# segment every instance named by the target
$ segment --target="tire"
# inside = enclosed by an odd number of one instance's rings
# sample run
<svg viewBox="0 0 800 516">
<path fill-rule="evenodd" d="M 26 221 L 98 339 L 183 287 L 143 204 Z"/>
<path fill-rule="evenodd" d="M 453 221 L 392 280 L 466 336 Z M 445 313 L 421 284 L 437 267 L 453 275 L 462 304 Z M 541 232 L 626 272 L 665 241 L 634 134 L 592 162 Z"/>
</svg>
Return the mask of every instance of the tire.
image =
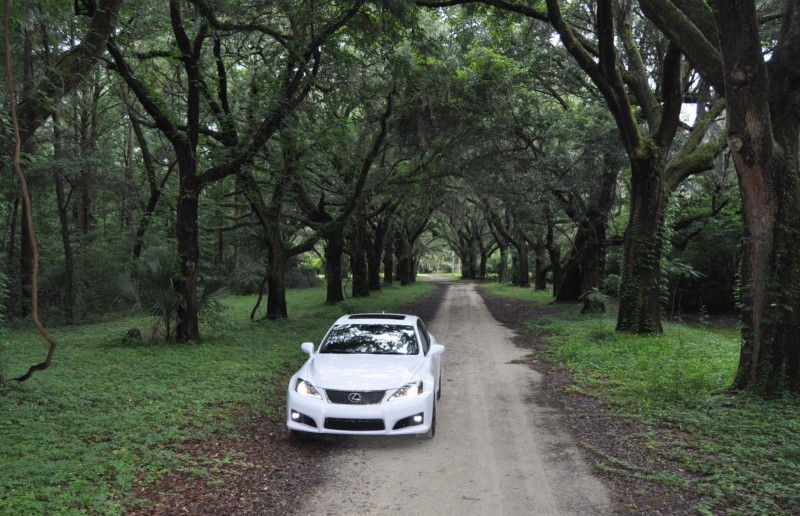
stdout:
<svg viewBox="0 0 800 516">
<path fill-rule="evenodd" d="M 431 439 L 435 436 L 436 422 L 436 404 L 434 403 L 432 414 L 432 418 L 431 425 L 428 431 L 424 433 L 417 434 L 417 437 L 421 439 Z"/>
<path fill-rule="evenodd" d="M 436 397 L 437 401 L 441 399 L 441 384 L 442 382 L 441 377 L 441 373 L 440 375 L 438 384 L 438 388 Z"/>
</svg>

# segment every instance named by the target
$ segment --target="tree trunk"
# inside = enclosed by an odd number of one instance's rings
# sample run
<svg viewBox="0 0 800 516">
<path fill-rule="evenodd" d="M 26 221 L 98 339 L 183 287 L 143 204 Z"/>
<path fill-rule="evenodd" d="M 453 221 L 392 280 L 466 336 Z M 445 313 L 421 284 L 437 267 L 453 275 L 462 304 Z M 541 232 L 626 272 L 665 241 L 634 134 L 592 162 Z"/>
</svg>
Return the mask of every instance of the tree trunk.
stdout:
<svg viewBox="0 0 800 516">
<path fill-rule="evenodd" d="M 476 279 L 477 275 L 476 270 L 477 270 L 476 263 L 476 254 L 470 243 L 465 241 L 461 246 L 461 250 L 459 254 L 462 264 L 461 278 L 471 280 Z"/>
<path fill-rule="evenodd" d="M 561 260 L 561 252 L 559 247 L 555 240 L 554 233 L 554 225 L 552 222 L 548 222 L 546 237 L 546 246 L 551 267 L 552 274 L 553 294 L 554 297 L 558 296 L 559 286 L 561 282 L 562 273 Z"/>
<path fill-rule="evenodd" d="M 129 120 L 126 140 L 124 178 L 124 187 L 121 204 L 123 205 L 122 214 L 122 228 L 128 232 L 133 231 L 133 220 L 135 199 L 133 193 L 135 185 L 133 178 L 135 169 L 134 160 L 134 148 L 135 132 Z M 128 112 L 129 119 L 131 114 Z"/>
<path fill-rule="evenodd" d="M 75 296 L 74 291 L 74 254 L 71 246 L 68 209 L 61 170 L 56 170 L 55 175 L 55 185 L 58 217 L 60 224 L 60 230 L 64 255 L 64 275 L 62 287 L 62 305 L 64 313 L 65 322 L 70 325 L 73 321 Z M 54 156 L 57 161 L 64 158 L 58 112 L 54 112 L 52 116 L 53 126 L 53 140 Z"/>
<path fill-rule="evenodd" d="M 8 222 L 8 239 L 5 254 L 7 258 L 5 269 L 6 277 L 9 279 L 17 276 L 14 266 L 14 261 L 10 258 L 15 255 L 16 245 L 16 238 L 17 218 L 19 211 L 20 200 L 19 195 L 15 195 L 11 207 Z M 9 304 L 7 308 L 10 308 L 17 296 L 17 291 L 9 289 Z"/>
<path fill-rule="evenodd" d="M 199 208 L 198 190 L 189 185 L 192 174 L 188 176 L 181 170 L 181 181 L 177 209 L 176 223 L 177 257 L 180 275 L 174 280 L 174 287 L 179 296 L 179 302 L 175 335 L 177 342 L 200 342 L 200 337 L 198 316 L 199 310 L 197 292 L 198 268 L 200 255 L 198 222 Z"/>
<path fill-rule="evenodd" d="M 134 116 L 130 116 L 131 126 L 132 132 L 136 139 L 141 150 L 142 158 L 149 186 L 149 198 L 141 215 L 134 239 L 134 244 L 132 252 L 132 257 L 137 260 L 141 255 L 144 243 L 144 237 L 154 214 L 160 198 L 162 190 L 174 168 L 174 164 L 169 167 L 160 183 L 158 182 L 154 165 L 155 161 L 150 152 L 148 143 L 140 125 Z"/>
<path fill-rule="evenodd" d="M 535 263 L 536 271 L 535 269 L 534 287 L 536 291 L 543 291 L 547 289 L 547 274 L 546 245 L 539 239 L 537 239 L 535 249 Z"/>
<path fill-rule="evenodd" d="M 20 220 L 20 250 L 19 261 L 20 265 L 19 274 L 19 290 L 21 298 L 20 307 L 20 316 L 24 318 L 30 314 L 31 307 L 30 303 L 32 291 L 33 249 L 31 240 L 27 230 L 29 222 L 26 210 L 22 208 Z M 33 203 L 32 194 L 32 185 L 33 181 L 29 180 L 29 194 L 31 205 L 31 212 Z"/>
<path fill-rule="evenodd" d="M 362 198 L 358 203 L 356 210 L 355 232 L 353 241 L 352 256 L 352 266 L 353 278 L 352 297 L 369 297 L 369 286 L 366 253 L 366 235 L 367 229 L 366 210 L 366 206 Z"/>
<path fill-rule="evenodd" d="M 498 266 L 498 284 L 505 284 L 508 280 L 508 244 L 504 242 L 498 242 L 499 252 L 500 254 Z"/>
<path fill-rule="evenodd" d="M 178 306 L 176 312 L 175 338 L 177 342 L 200 342 L 199 321 L 199 310 L 197 292 L 198 269 L 200 256 L 199 227 L 199 197 L 203 184 L 198 184 L 196 151 L 189 141 L 187 144 L 176 145 L 179 189 L 176 210 L 176 244 L 178 267 L 178 275 L 173 281 L 174 288 L 178 296 Z"/>
<path fill-rule="evenodd" d="M 337 229 L 329 234 L 326 240 L 324 255 L 326 263 L 325 270 L 327 288 L 326 303 L 331 304 L 342 302 L 344 299 L 342 283 L 343 283 L 342 257 L 344 250 L 344 238 L 342 229 Z"/>
<path fill-rule="evenodd" d="M 31 312 L 31 307 L 33 255 L 33 244 L 27 231 L 28 223 L 28 218 L 23 201 L 21 213 L 19 269 L 19 291 L 21 298 L 19 306 L 21 317 L 27 317 Z M 24 112 L 22 106 L 25 98 L 29 98 L 35 94 L 34 73 L 34 61 L 32 41 L 33 24 L 26 22 L 24 31 L 22 73 L 21 84 L 23 100 L 17 107 L 20 111 L 20 118 L 21 130 L 24 130 L 23 120 Z M 31 204 L 30 209 L 32 214 L 34 178 L 28 178 L 28 197 Z M 22 151 L 33 155 L 34 145 L 23 137 L 22 144 Z M 32 9 L 31 5 L 25 10 Z M 48 110 L 47 117 L 51 114 Z"/>
<path fill-rule="evenodd" d="M 270 262 L 268 266 L 268 276 L 267 280 L 268 296 L 267 311 L 264 318 L 269 320 L 288 319 L 288 308 L 286 300 L 286 294 L 285 271 L 283 263 L 274 263 Z"/>
<path fill-rule="evenodd" d="M 96 155 L 96 149 L 98 137 L 97 128 L 98 121 L 97 108 L 100 96 L 100 86 L 96 73 L 93 79 L 93 91 L 90 104 L 81 110 L 80 119 L 80 151 L 83 158 L 88 158 L 84 169 L 79 173 L 77 183 L 78 201 L 76 205 L 79 227 L 82 234 L 87 235 L 93 231 L 96 221 L 94 213 L 95 194 L 94 184 L 97 173 L 94 167 L 92 158 Z"/>
<path fill-rule="evenodd" d="M 383 264 L 384 268 L 384 275 L 383 284 L 386 286 L 390 286 L 393 284 L 394 276 L 394 238 L 388 238 L 386 241 Z"/>
<path fill-rule="evenodd" d="M 523 288 L 529 288 L 531 287 L 529 266 L 528 245 L 523 235 L 518 238 L 519 245 L 517 247 L 519 257 L 519 286 Z"/>
<path fill-rule="evenodd" d="M 284 244 L 277 222 L 267 234 L 266 242 L 268 254 L 267 277 L 268 299 L 267 306 L 267 310 L 264 318 L 269 320 L 284 319 L 288 319 L 288 309 L 286 298 L 285 267 L 286 269 Z"/>
<path fill-rule="evenodd" d="M 566 302 L 578 301 L 587 293 L 601 286 L 605 271 L 607 244 L 606 234 L 608 217 L 614 201 L 618 173 L 611 162 L 608 152 L 605 156 L 606 164 L 600 188 L 590 196 L 587 206 L 572 211 L 571 218 L 579 223 L 573 251 L 562 269 L 560 285 L 555 300 Z"/>
<path fill-rule="evenodd" d="M 665 203 L 665 191 L 663 179 L 663 163 L 657 150 L 652 150 L 649 159 L 632 160 L 630 218 L 624 237 L 624 248 L 622 278 L 617 325 L 617 330 L 638 333 L 662 333 L 660 298 L 661 288 L 661 255 L 663 239 L 663 219 Z"/>
<path fill-rule="evenodd" d="M 373 239 L 368 239 L 367 251 L 368 269 L 368 277 L 369 289 L 372 291 L 381 291 L 381 274 L 380 274 L 383 251 L 385 244 L 387 229 L 388 229 L 386 224 L 379 223 L 375 228 Z"/>
<path fill-rule="evenodd" d="M 406 237 L 401 233 L 398 239 L 398 257 L 397 270 L 398 276 L 401 286 L 409 285 L 412 281 L 411 273 L 412 263 L 412 255 L 411 245 Z"/>
<path fill-rule="evenodd" d="M 579 300 L 588 292 L 600 286 L 605 271 L 606 231 L 605 214 L 590 212 L 579 227 L 575 237 L 575 249 L 562 268 L 561 280 L 556 300 L 560 302 L 574 302 Z"/>
<path fill-rule="evenodd" d="M 763 59 L 757 17 L 753 3 L 743 2 L 714 2 L 713 6 L 722 55 L 728 116 L 728 141 L 736 165 L 742 199 L 745 228 L 742 267 L 742 348 L 734 387 L 762 392 L 769 395 L 782 391 L 800 392 L 800 342 L 797 337 L 800 326 L 800 260 L 797 253 L 800 241 L 797 230 L 800 225 L 800 149 L 798 145 L 800 130 L 797 101 L 800 85 L 796 63 L 800 41 L 800 6 L 794 1 L 786 3 L 779 43 L 766 65 Z"/>
</svg>

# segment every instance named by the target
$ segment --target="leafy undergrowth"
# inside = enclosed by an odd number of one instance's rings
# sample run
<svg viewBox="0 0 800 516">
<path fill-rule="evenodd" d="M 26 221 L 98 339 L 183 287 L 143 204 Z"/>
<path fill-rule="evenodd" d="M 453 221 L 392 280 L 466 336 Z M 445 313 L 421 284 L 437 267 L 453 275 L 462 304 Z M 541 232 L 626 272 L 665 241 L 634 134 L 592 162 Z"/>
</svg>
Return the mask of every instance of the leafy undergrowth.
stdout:
<svg viewBox="0 0 800 516">
<path fill-rule="evenodd" d="M 526 324 L 530 330 L 542 336 L 548 345 L 549 359 L 565 364 L 575 375 L 574 390 L 603 399 L 615 417 L 635 419 L 654 429 L 666 429 L 648 444 L 661 460 L 672 462 L 678 471 L 688 472 L 683 477 L 653 477 L 653 481 L 671 482 L 686 490 L 693 490 L 705 500 L 696 508 L 700 513 L 727 514 L 795 514 L 800 504 L 800 399 L 793 397 L 766 400 L 758 397 L 727 392 L 735 374 L 739 353 L 739 337 L 736 331 L 726 331 L 701 325 L 667 324 L 662 336 L 639 336 L 615 332 L 616 314 L 580 315 L 580 306 L 552 304 L 549 294 L 496 285 L 485 285 L 493 293 L 533 302 L 547 310 Z"/>
<path fill-rule="evenodd" d="M 144 331 L 150 321 L 140 318 L 51 330 L 60 343 L 52 367 L 21 384 L 8 383 L 0 391 L 0 514 L 85 513 L 119 514 L 138 502 L 132 498 L 137 483 L 147 483 L 173 471 L 204 475 L 191 458 L 181 452 L 182 443 L 233 430 L 238 411 L 263 411 L 279 419 L 283 414 L 285 381 L 305 356 L 298 348 L 302 341 L 318 342 L 335 318 L 345 313 L 396 309 L 429 293 L 435 286 L 421 283 L 408 287 L 390 287 L 367 298 L 351 299 L 336 305 L 324 305 L 324 288 L 289 291 L 288 296 L 290 320 L 250 323 L 249 316 L 254 297 L 231 297 L 224 300 L 225 309 L 215 325 L 203 328 L 203 344 L 171 344 L 123 340 L 128 329 L 135 327 Z M 2 360 L 10 377 L 23 373 L 29 365 L 42 360 L 44 343 L 30 331 L 10 331 L 6 336 Z"/>
</svg>

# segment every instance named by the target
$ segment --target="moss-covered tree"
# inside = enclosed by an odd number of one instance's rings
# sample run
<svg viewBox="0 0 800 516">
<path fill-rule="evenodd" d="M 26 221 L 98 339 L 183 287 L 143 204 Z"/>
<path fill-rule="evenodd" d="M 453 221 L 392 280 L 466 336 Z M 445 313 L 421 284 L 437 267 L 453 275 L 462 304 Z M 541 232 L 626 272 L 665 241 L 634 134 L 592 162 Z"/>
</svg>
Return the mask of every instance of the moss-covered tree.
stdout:
<svg viewBox="0 0 800 516">
<path fill-rule="evenodd" d="M 796 65 L 800 50 L 800 2 L 793 0 L 777 3 L 778 12 L 758 13 L 753 0 L 712 1 L 711 10 L 703 0 L 639 0 L 644 12 L 675 44 L 725 97 L 727 105 L 728 140 L 738 174 L 745 230 L 741 278 L 742 334 L 741 356 L 734 386 L 740 389 L 755 390 L 771 394 L 784 390 L 800 392 L 800 265 L 797 249 L 800 243 L 800 70 Z M 763 20 L 780 20 L 780 31 L 761 24 Z M 765 60 L 764 42 L 769 42 L 769 59 Z"/>
</svg>

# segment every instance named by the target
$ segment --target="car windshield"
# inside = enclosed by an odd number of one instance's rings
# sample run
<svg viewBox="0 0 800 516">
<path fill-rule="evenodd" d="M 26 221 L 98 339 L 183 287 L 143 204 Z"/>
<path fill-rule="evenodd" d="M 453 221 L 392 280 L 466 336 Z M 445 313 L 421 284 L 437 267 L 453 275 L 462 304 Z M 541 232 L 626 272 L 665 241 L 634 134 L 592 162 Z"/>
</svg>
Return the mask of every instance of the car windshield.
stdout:
<svg viewBox="0 0 800 516">
<path fill-rule="evenodd" d="M 325 340 L 321 346 L 320 353 L 367 354 L 388 354 L 413 355 L 418 353 L 417 341 L 413 327 L 393 324 L 362 324 L 340 325 L 332 328 Z"/>
</svg>

